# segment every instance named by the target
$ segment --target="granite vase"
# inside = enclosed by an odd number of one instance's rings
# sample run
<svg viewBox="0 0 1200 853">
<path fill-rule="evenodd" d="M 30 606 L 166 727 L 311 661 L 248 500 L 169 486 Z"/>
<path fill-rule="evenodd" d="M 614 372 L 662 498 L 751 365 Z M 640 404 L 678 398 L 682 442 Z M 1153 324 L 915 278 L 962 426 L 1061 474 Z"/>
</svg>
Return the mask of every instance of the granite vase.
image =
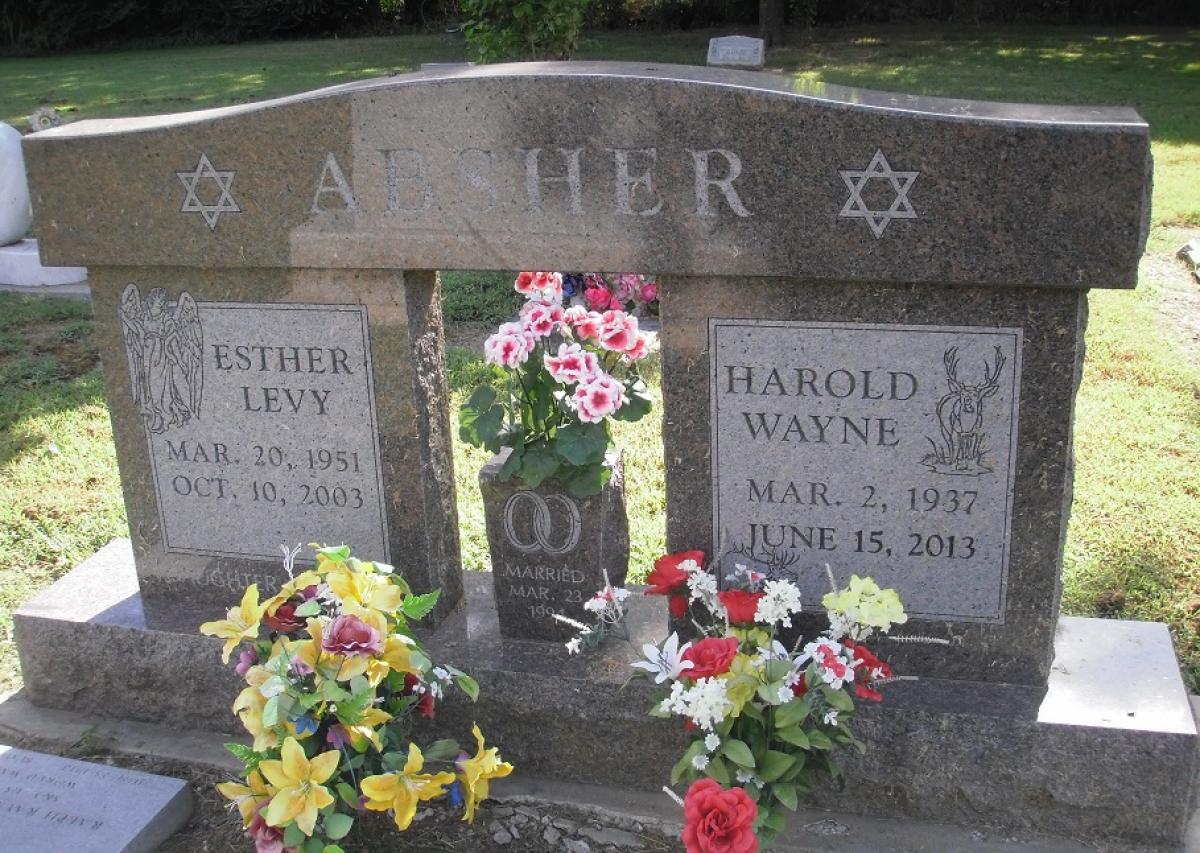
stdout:
<svg viewBox="0 0 1200 853">
<path fill-rule="evenodd" d="M 548 479 L 534 489 L 524 488 L 516 477 L 501 480 L 500 471 L 509 453 L 508 449 L 489 460 L 479 474 L 501 634 L 508 637 L 562 642 L 571 637 L 578 629 L 554 619 L 556 613 L 590 625 L 594 620 L 582 605 L 604 586 L 605 571 L 613 586 L 623 586 L 628 569 L 629 541 L 622 459 L 620 453 L 611 454 L 607 461 L 613 475 L 599 494 L 582 498 L 571 495 L 560 480 Z"/>
</svg>

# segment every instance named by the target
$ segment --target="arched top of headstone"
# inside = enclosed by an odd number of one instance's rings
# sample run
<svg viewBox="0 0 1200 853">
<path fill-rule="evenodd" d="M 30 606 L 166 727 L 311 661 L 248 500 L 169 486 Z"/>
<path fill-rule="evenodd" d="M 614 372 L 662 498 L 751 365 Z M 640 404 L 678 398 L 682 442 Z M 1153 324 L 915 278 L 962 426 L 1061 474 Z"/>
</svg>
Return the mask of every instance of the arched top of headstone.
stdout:
<svg viewBox="0 0 1200 853">
<path fill-rule="evenodd" d="M 43 254 L 51 263 L 144 266 L 390 268 L 603 268 L 678 274 L 777 276 L 842 280 L 1083 287 L 1132 287 L 1149 217 L 1149 136 L 1147 124 L 1131 109 L 1026 105 L 938 99 L 801 83 L 778 75 L 656 64 L 578 62 L 444 68 L 344 85 L 266 102 L 166 116 L 81 121 L 26 137 L 25 146 Z"/>
</svg>

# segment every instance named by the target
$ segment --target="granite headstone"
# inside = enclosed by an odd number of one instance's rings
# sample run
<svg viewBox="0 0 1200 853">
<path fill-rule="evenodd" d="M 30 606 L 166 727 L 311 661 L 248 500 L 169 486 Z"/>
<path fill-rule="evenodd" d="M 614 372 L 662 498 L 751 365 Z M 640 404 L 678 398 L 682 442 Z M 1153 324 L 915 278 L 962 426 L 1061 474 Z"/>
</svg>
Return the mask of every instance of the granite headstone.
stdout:
<svg viewBox="0 0 1200 853">
<path fill-rule="evenodd" d="M 754 70 L 762 69 L 765 61 L 765 43 L 763 39 L 743 36 L 724 36 L 710 39 L 707 54 L 707 65 Z"/>
<path fill-rule="evenodd" d="M 0 846 L 7 850 L 33 853 L 150 853 L 183 826 L 192 813 L 192 792 L 183 780 L 66 758 L 0 745 Z"/>
</svg>

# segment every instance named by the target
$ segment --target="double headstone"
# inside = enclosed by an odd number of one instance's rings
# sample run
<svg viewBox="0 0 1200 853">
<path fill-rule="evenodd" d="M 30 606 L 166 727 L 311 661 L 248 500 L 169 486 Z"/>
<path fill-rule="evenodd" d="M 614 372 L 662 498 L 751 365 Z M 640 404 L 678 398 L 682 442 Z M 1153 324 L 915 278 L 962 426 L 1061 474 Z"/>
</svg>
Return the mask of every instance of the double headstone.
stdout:
<svg viewBox="0 0 1200 853">
<path fill-rule="evenodd" d="M 886 647 L 898 670 L 926 678 L 891 690 L 885 710 L 862 717 L 883 764 L 851 764 L 848 771 L 877 810 L 1086 830 L 1104 813 L 1107 831 L 1127 838 L 1174 837 L 1181 830 L 1196 732 L 1177 673 L 1158 693 L 1172 710 L 1146 726 L 1121 704 L 1144 694 L 1133 670 L 1108 673 L 1111 707 L 1061 697 L 1092 696 L 1087 667 L 1050 668 L 1082 635 L 1126 642 L 1131 628 L 1059 620 L 1060 569 L 1072 484 L 1071 415 L 1080 374 L 1088 288 L 1134 286 L 1149 219 L 1149 129 L 1133 110 L 1004 105 L 823 88 L 812 98 L 783 78 L 743 72 L 627 64 L 576 63 L 442 69 L 252 105 L 167 117 L 75 123 L 25 140 L 43 253 L 50 263 L 88 264 L 140 591 L 119 545 L 19 613 L 16 627 L 33 699 L 130 714 L 202 716 L 226 701 L 183 704 L 167 695 L 153 661 L 177 663 L 184 635 L 144 630 L 137 603 L 151 625 L 186 630 L 233 600 L 246 582 L 277 580 L 279 543 L 337 541 L 400 566 L 419 588 L 442 586 L 444 623 L 430 643 L 482 677 L 487 699 L 471 713 L 503 732 L 505 748 L 531 772 L 657 788 L 671 737 L 610 696 L 627 675 L 622 649 L 574 671 L 560 649 L 502 642 L 486 584 L 466 583 L 473 608 L 452 609 L 461 595 L 437 269 L 635 269 L 661 276 L 667 544 L 754 562 L 800 583 L 814 618 L 828 575 L 869 574 L 899 589 L 913 618 L 904 631 L 936 642 Z M 137 697 L 115 688 L 130 657 L 99 664 L 71 645 L 99 634 L 123 649 L 142 649 Z M 1154 808 L 1133 813 L 1104 761 L 1153 752 L 1165 760 L 1120 764 L 1142 789 L 1161 792 Z M 1075 793 L 1055 798 L 1027 755 L 990 746 L 1013 741 L 1058 760 Z M 628 747 L 576 761 L 581 717 Z M 72 639 L 51 656 L 39 652 L 51 629 Z M 1173 661 L 1164 631 L 1138 643 Z M 661 630 L 666 614 L 657 610 L 635 637 Z M 213 693 L 218 676 L 195 678 Z"/>
</svg>

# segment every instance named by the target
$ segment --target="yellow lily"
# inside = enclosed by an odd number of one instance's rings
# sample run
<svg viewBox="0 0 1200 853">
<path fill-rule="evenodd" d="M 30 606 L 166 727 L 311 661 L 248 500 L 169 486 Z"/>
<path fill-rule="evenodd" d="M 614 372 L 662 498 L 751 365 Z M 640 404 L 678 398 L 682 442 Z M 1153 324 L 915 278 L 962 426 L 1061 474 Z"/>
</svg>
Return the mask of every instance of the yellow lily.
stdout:
<svg viewBox="0 0 1200 853">
<path fill-rule="evenodd" d="M 392 716 L 379 708 L 368 708 L 360 717 L 354 725 L 342 724 L 350 739 L 354 749 L 359 752 L 364 751 L 367 742 L 371 743 L 377 751 L 382 751 L 383 747 L 382 740 L 377 727 L 391 720 Z"/>
<path fill-rule="evenodd" d="M 311 836 L 320 810 L 334 802 L 334 797 L 323 784 L 337 769 L 341 755 L 335 750 L 327 751 L 309 760 L 298 742 L 293 738 L 288 738 L 283 744 L 280 760 L 263 760 L 258 766 L 266 778 L 277 790 L 264 813 L 264 818 L 268 825 L 282 827 L 293 821 L 306 836 Z"/>
<path fill-rule="evenodd" d="M 366 808 L 375 811 L 393 810 L 396 826 L 402 832 L 410 826 L 420 801 L 431 800 L 444 794 L 444 788 L 455 781 L 454 773 L 422 774 L 424 759 L 420 749 L 414 744 L 410 744 L 408 757 L 404 768 L 401 772 L 370 776 L 363 779 L 360 786 L 363 794 L 367 797 Z"/>
<path fill-rule="evenodd" d="M 253 770 L 247 777 L 247 784 L 232 782 L 219 783 L 216 787 L 221 794 L 235 804 L 242 818 L 244 826 L 249 826 L 252 821 L 259 806 L 273 795 L 274 791 L 263 779 L 258 770 Z"/>
<path fill-rule="evenodd" d="M 292 598 L 300 591 L 310 586 L 319 585 L 322 577 L 314 571 L 310 570 L 302 573 L 281 587 L 278 593 L 265 603 L 265 614 L 274 615 L 276 609 L 282 604 Z"/>
<path fill-rule="evenodd" d="M 262 717 L 267 700 L 255 685 L 244 689 L 235 700 L 233 711 L 241 720 L 248 733 L 254 737 L 253 748 L 260 752 L 278 745 L 278 736 L 274 730 L 265 726 Z"/>
<path fill-rule="evenodd" d="M 485 749 L 484 738 L 478 725 L 474 724 L 472 730 L 477 742 L 477 753 L 473 758 L 460 760 L 458 764 L 460 771 L 459 778 L 462 784 L 465 801 L 464 821 L 473 822 L 477 805 L 486 800 L 489 794 L 489 779 L 502 778 L 511 774 L 514 768 L 511 764 L 500 761 L 497 747 Z"/>
<path fill-rule="evenodd" d="M 363 617 L 362 611 L 376 611 L 383 614 L 394 614 L 400 607 L 403 596 L 401 589 L 386 576 L 363 570 L 355 571 L 344 565 L 326 575 L 326 582 L 343 604 L 343 611 Z"/>
<path fill-rule="evenodd" d="M 366 675 L 372 687 L 376 686 L 392 671 L 403 673 L 420 674 L 422 668 L 414 662 L 411 650 L 412 646 L 403 638 L 393 635 L 387 639 L 382 653 L 379 658 L 369 660 L 366 669 Z"/>
<path fill-rule="evenodd" d="M 222 663 L 228 663 L 232 651 L 244 640 L 254 641 L 258 636 L 259 623 L 267 605 L 258 603 L 258 590 L 256 584 L 252 584 L 246 590 L 239 607 L 229 609 L 226 619 L 207 622 L 200 626 L 201 633 L 226 640 L 222 653 Z"/>
</svg>

